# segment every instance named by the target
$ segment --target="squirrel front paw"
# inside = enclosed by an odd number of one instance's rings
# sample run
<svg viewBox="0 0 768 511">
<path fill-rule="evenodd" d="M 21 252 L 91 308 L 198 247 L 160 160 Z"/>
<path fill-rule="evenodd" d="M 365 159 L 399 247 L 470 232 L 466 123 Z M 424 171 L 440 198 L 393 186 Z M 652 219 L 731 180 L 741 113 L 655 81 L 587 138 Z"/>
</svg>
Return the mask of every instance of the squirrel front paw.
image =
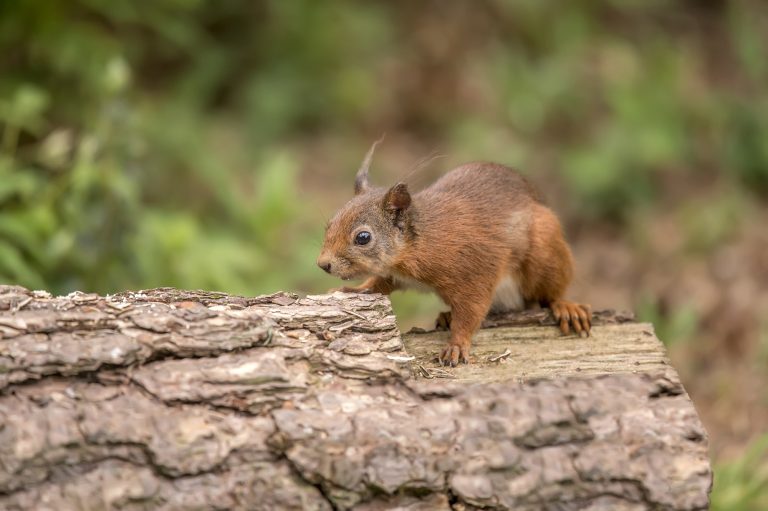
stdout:
<svg viewBox="0 0 768 511">
<path fill-rule="evenodd" d="M 439 357 L 439 361 L 442 365 L 455 367 L 460 362 L 467 364 L 469 363 L 469 350 L 470 344 L 467 342 L 462 342 L 451 340 L 446 345 L 441 351 Z"/>
<path fill-rule="evenodd" d="M 584 305 L 566 301 L 559 300 L 549 304 L 555 320 L 559 322 L 560 329 L 564 335 L 569 335 L 571 326 L 576 334 L 582 337 L 589 336 L 591 329 L 591 309 L 589 305 Z"/>
</svg>

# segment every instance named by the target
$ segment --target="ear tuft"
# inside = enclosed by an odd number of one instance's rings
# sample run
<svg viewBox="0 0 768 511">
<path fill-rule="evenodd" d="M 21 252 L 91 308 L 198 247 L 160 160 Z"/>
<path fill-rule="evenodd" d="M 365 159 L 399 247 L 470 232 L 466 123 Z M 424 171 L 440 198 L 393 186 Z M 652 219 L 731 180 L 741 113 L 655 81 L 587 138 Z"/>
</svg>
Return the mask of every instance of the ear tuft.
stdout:
<svg viewBox="0 0 768 511">
<path fill-rule="evenodd" d="M 401 212 L 407 209 L 411 203 L 411 197 L 406 185 L 407 184 L 401 182 L 395 185 L 386 192 L 384 199 L 384 208 L 389 211 L 396 212 Z"/>
<path fill-rule="evenodd" d="M 368 174 L 373 155 L 376 147 L 379 143 L 383 141 L 384 136 L 383 136 L 373 143 L 366 155 L 356 175 L 354 190 L 356 195 L 366 192 L 370 189 Z"/>
</svg>

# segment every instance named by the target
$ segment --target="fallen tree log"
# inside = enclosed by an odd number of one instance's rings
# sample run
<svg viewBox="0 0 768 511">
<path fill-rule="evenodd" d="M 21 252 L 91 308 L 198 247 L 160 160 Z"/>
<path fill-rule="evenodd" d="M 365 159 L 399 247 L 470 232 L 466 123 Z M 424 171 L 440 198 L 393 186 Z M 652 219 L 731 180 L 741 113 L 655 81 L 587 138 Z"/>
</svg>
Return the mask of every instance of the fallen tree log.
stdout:
<svg viewBox="0 0 768 511">
<path fill-rule="evenodd" d="M 616 313 L 598 313 L 592 338 L 560 337 L 545 311 L 491 318 L 475 340 L 472 366 L 440 368 L 433 358 L 445 332 L 415 332 L 400 336 L 388 299 L 378 295 L 341 294 L 301 297 L 285 293 L 249 298 L 216 293 L 160 289 L 107 296 L 77 293 L 60 298 L 14 286 L 0 286 L 0 509 L 384 509 L 431 510 L 466 509 L 706 510 L 711 480 L 706 435 L 694 409 L 651 326 Z"/>
</svg>

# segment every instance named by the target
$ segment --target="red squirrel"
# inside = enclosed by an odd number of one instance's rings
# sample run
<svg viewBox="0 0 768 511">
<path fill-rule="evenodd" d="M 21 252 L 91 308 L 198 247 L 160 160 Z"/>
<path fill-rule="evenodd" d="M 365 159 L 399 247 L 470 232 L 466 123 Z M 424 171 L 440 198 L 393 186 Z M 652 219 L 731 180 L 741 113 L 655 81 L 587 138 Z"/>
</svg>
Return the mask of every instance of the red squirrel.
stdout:
<svg viewBox="0 0 768 511">
<path fill-rule="evenodd" d="M 355 196 L 328 222 L 323 246 L 317 261 L 318 266 L 328 273 L 346 280 L 368 277 L 360 286 L 339 288 L 344 292 L 391 294 L 394 290 L 417 287 L 435 292 L 450 308 L 450 314 L 442 313 L 437 322 L 449 322 L 450 339 L 439 355 L 440 362 L 454 366 L 461 362 L 468 363 L 472 337 L 488 313 L 520 309 L 537 304 L 550 308 L 563 334 L 569 334 L 571 328 L 579 335 L 588 336 L 591 328 L 591 314 L 589 306 L 566 301 L 563 297 L 573 275 L 573 258 L 556 214 L 544 204 L 539 193 L 522 175 L 500 164 L 480 162 L 461 165 L 444 175 L 429 187 L 411 196 L 406 183 L 400 182 L 388 189 L 374 187 L 369 184 L 368 173 L 375 146 L 374 142 L 357 173 L 354 186 Z"/>
</svg>

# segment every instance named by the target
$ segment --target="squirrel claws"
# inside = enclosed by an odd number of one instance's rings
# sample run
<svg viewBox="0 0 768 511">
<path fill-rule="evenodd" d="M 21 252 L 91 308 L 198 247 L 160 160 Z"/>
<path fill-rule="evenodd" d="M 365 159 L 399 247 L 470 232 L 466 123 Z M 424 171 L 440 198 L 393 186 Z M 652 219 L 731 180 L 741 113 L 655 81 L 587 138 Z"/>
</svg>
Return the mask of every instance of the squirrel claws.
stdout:
<svg viewBox="0 0 768 511">
<path fill-rule="evenodd" d="M 441 351 L 438 360 L 441 365 L 455 367 L 460 363 L 469 364 L 469 342 L 463 342 L 450 340 Z M 445 311 L 439 313 L 435 323 L 435 330 L 450 330 L 452 321 L 452 315 L 451 311 Z"/>
<path fill-rule="evenodd" d="M 469 351 L 468 346 L 453 343 L 449 342 L 442 350 L 438 360 L 442 365 L 454 367 L 460 363 L 469 364 Z"/>
<path fill-rule="evenodd" d="M 565 335 L 569 335 L 572 327 L 575 333 L 581 337 L 586 337 L 590 335 L 591 327 L 591 309 L 588 305 L 584 305 L 565 301 L 555 301 L 550 306 L 553 316 L 558 323 L 561 331 Z"/>
</svg>

